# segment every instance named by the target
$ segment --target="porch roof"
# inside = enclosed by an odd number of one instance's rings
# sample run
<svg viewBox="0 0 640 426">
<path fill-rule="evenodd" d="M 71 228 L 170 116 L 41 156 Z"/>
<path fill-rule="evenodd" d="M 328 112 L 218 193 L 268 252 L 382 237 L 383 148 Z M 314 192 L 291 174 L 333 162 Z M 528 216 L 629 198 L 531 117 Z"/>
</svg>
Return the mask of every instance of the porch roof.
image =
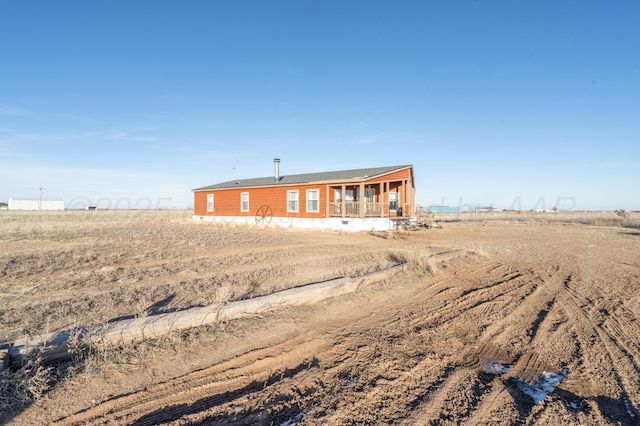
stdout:
<svg viewBox="0 0 640 426">
<path fill-rule="evenodd" d="M 326 172 L 322 172 L 291 175 L 282 175 L 276 183 L 274 180 L 274 176 L 248 179 L 234 180 L 194 189 L 193 191 L 199 191 L 217 189 L 225 189 L 247 187 L 276 186 L 315 183 L 361 182 L 385 174 L 411 167 L 413 165 L 403 165 L 399 166 L 392 166 L 368 168 Z"/>
</svg>

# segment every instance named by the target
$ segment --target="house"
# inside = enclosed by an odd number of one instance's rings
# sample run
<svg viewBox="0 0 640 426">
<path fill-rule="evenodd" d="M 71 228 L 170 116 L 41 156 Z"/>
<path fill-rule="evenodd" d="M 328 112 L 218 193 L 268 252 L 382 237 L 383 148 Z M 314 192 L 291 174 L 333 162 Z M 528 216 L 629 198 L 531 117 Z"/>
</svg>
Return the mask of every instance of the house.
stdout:
<svg viewBox="0 0 640 426">
<path fill-rule="evenodd" d="M 8 210 L 64 210 L 64 200 L 38 199 L 19 199 L 9 198 L 8 203 Z"/>
<path fill-rule="evenodd" d="M 194 189 L 194 219 L 219 222 L 281 226 L 285 227 L 324 228 L 351 231 L 392 229 L 395 221 L 415 216 L 415 189 L 412 165 L 393 166 L 291 175 L 279 175 L 280 159 L 274 159 L 274 176 L 230 181 Z"/>
</svg>

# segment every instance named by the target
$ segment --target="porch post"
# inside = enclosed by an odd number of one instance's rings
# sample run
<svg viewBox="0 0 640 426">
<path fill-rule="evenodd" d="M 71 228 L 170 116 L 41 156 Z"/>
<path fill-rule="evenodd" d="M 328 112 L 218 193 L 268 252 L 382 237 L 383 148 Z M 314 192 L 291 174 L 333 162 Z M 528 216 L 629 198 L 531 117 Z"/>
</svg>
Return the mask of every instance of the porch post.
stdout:
<svg viewBox="0 0 640 426">
<path fill-rule="evenodd" d="M 326 185 L 325 200 L 326 213 L 325 217 L 328 218 L 329 218 L 329 214 L 330 210 L 329 208 L 330 202 L 330 190 L 329 185 Z"/>
<path fill-rule="evenodd" d="M 403 217 L 405 213 L 406 194 L 406 191 L 405 180 L 402 180 L 402 191 L 401 189 L 402 204 L 400 204 L 400 205 L 402 209 Z"/>
<path fill-rule="evenodd" d="M 384 204 L 383 208 L 386 208 L 388 216 L 390 216 L 389 201 L 389 197 L 390 185 L 389 181 L 386 181 L 385 184 L 386 189 L 385 191 Z"/>
<path fill-rule="evenodd" d="M 359 217 L 365 217 L 365 186 L 362 182 L 359 186 L 359 194 L 360 196 L 358 201 L 359 203 Z"/>
<path fill-rule="evenodd" d="M 379 182 L 379 191 L 378 204 L 380 208 L 380 217 L 384 217 L 384 186 L 383 182 Z"/>
<path fill-rule="evenodd" d="M 346 195 L 346 185 L 343 184 L 341 187 L 341 214 L 343 218 L 346 217 L 346 201 L 345 203 Z"/>
</svg>

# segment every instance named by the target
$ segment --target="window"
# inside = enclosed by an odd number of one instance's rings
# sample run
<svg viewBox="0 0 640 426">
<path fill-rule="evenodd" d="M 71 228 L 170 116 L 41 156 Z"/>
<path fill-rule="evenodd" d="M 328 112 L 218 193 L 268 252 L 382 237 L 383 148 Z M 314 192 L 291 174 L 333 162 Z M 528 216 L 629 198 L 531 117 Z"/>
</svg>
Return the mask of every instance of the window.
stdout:
<svg viewBox="0 0 640 426">
<path fill-rule="evenodd" d="M 298 212 L 298 192 L 299 191 L 296 190 L 292 191 L 287 191 L 287 212 Z"/>
<path fill-rule="evenodd" d="M 207 194 L 207 211 L 209 212 L 213 212 L 214 210 L 214 194 Z"/>
<path fill-rule="evenodd" d="M 241 195 L 241 211 L 244 212 L 248 212 L 249 210 L 249 193 L 247 192 L 242 192 Z"/>
<path fill-rule="evenodd" d="M 319 212 L 319 190 L 315 189 L 313 190 L 307 190 L 306 193 L 306 201 L 307 205 L 306 210 L 308 212 Z"/>
</svg>

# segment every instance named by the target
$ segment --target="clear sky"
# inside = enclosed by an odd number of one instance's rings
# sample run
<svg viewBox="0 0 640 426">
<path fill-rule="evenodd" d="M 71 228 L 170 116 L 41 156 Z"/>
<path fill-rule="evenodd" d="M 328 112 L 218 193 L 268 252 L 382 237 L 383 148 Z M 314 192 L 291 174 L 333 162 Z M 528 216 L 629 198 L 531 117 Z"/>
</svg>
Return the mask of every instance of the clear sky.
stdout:
<svg viewBox="0 0 640 426">
<path fill-rule="evenodd" d="M 42 184 L 45 198 L 64 198 L 68 206 L 185 208 L 193 204 L 191 189 L 233 179 L 271 176 L 274 156 L 281 158 L 281 175 L 413 163 L 419 204 L 490 205 L 501 208 L 640 209 L 640 1 L 518 1 L 138 1 L 0 1 L 0 202 L 13 198 L 37 198 Z"/>
</svg>

